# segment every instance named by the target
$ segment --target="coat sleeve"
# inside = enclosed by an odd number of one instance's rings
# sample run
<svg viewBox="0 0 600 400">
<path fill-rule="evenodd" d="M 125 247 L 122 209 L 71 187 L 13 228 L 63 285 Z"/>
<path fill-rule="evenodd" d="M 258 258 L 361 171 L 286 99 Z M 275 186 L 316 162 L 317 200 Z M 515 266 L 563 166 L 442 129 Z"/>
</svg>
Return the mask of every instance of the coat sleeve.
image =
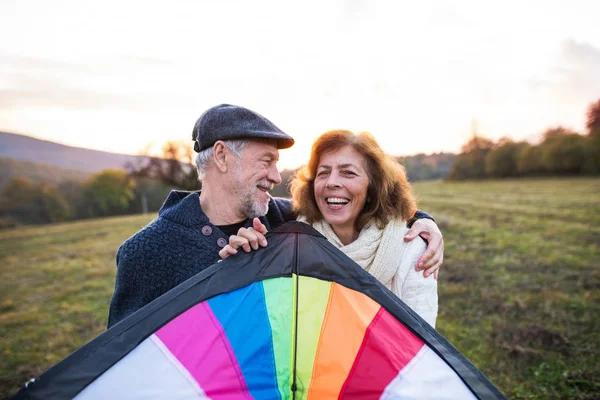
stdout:
<svg viewBox="0 0 600 400">
<path fill-rule="evenodd" d="M 400 265 L 396 274 L 392 281 L 392 292 L 399 297 L 418 314 L 433 327 L 435 326 L 438 310 L 437 280 L 434 279 L 433 274 L 426 278 L 423 275 L 423 271 L 416 271 L 415 268 L 417 260 L 423 253 L 426 247 L 425 241 L 418 237 L 407 243 L 403 243 L 403 248 Z"/>
<path fill-rule="evenodd" d="M 108 320 L 108 329 L 112 326 L 129 315 L 136 311 L 152 299 L 144 299 L 145 293 L 143 290 L 143 285 L 139 281 L 139 269 L 135 263 L 132 263 L 138 258 L 125 251 L 123 245 L 118 251 L 116 256 L 117 266 L 115 289 L 111 301 Z"/>
<path fill-rule="evenodd" d="M 429 219 L 435 222 L 435 220 L 432 216 L 425 212 L 421 210 L 417 210 L 415 214 L 411 219 L 407 221 L 407 228 L 411 228 L 414 223 L 419 219 Z"/>
</svg>

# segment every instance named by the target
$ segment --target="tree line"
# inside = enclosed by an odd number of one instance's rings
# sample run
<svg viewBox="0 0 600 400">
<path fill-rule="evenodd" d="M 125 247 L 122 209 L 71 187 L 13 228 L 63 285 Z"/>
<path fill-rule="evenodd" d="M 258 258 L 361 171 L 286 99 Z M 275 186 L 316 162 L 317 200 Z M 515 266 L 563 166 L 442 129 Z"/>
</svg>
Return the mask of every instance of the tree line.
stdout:
<svg viewBox="0 0 600 400">
<path fill-rule="evenodd" d="M 69 180 L 57 183 L 39 182 L 24 178 L 15 178 L 0 191 L 0 228 L 13 227 L 22 224 L 42 224 L 82 219 L 152 212 L 157 212 L 171 189 L 197 190 L 201 188 L 193 162 L 192 150 L 188 144 L 180 141 L 170 141 L 163 147 L 161 157 L 147 157 L 136 164 L 127 164 L 123 170 L 105 170 L 85 180 Z M 515 142 L 508 138 L 502 138 L 496 142 L 481 136 L 474 136 L 463 146 L 459 155 L 445 153 L 404 157 L 397 159 L 404 165 L 411 180 L 441 179 L 456 180 L 537 176 L 577 175 L 581 174 L 600 175 L 600 99 L 589 106 L 587 113 L 587 135 L 582 135 L 562 127 L 551 128 L 544 132 L 542 141 L 537 145 L 526 142 Z M 281 172 L 282 182 L 271 191 L 272 196 L 289 197 L 289 183 L 295 171 L 285 170 Z"/>
<path fill-rule="evenodd" d="M 596 175 L 600 175 L 600 99 L 588 106 L 586 125 L 587 131 L 585 135 L 581 134 L 560 126 L 547 129 L 543 134 L 541 142 L 536 145 L 524 141 L 516 142 L 508 138 L 502 138 L 496 142 L 476 134 L 466 143 L 461 147 L 461 152 L 456 158 L 454 164 L 447 177 L 448 180 L 460 180 L 538 176 Z"/>
<path fill-rule="evenodd" d="M 134 179 L 125 170 L 112 170 L 108 169 L 101 172 L 84 181 L 70 180 L 54 184 L 42 182 L 37 182 L 27 178 L 15 178 L 3 188 L 0 194 L 0 228 L 14 227 L 23 224 L 43 224 L 91 218 L 132 214 L 158 210 L 170 188 L 160 182 L 146 179 Z"/>
<path fill-rule="evenodd" d="M 163 147 L 160 158 L 147 156 L 135 164 L 131 163 L 126 164 L 123 169 L 108 169 L 100 172 L 85 180 L 68 180 L 56 183 L 41 182 L 22 177 L 16 178 L 4 186 L 0 192 L 0 228 L 15 227 L 22 224 L 43 224 L 92 218 L 154 212 L 159 210 L 170 190 L 177 188 L 183 190 L 198 190 L 200 186 L 195 168 L 192 164 L 192 152 L 188 145 L 180 141 L 170 141 Z"/>
</svg>

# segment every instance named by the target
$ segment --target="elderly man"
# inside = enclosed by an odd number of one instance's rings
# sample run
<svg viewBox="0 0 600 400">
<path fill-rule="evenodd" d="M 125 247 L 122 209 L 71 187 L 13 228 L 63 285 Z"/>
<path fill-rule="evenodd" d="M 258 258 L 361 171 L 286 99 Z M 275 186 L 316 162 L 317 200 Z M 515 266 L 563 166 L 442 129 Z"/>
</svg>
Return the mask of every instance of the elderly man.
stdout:
<svg viewBox="0 0 600 400">
<path fill-rule="evenodd" d="M 295 141 L 264 117 L 246 108 L 224 104 L 209 109 L 198 119 L 193 130 L 194 148 L 197 153 L 196 163 L 203 190 L 199 192 L 172 191 L 159 211 L 157 218 L 122 244 L 117 253 L 117 273 L 115 289 L 110 307 L 108 327 L 113 325 L 181 283 L 219 260 L 219 251 L 228 244 L 228 238 L 242 228 L 261 227 L 269 231 L 296 217 L 291 211 L 290 200 L 269 197 L 268 191 L 282 181 L 277 168 L 279 149 L 290 148 Z M 418 213 L 416 222 L 407 236 L 409 240 L 421 234 L 429 238 L 429 248 L 422 257 L 423 269 L 429 268 L 428 273 L 438 269 L 443 258 L 443 241 L 438 228 L 426 213 Z"/>
</svg>

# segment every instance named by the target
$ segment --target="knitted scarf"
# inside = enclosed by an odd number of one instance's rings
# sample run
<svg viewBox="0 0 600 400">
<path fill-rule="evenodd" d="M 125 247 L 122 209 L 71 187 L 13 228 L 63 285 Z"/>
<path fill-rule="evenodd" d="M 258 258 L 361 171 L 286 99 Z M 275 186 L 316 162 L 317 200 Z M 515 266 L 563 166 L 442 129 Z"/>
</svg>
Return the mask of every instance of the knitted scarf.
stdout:
<svg viewBox="0 0 600 400">
<path fill-rule="evenodd" d="M 398 270 L 400 264 L 402 252 L 401 247 L 404 243 L 403 236 L 405 235 L 406 227 L 405 221 L 395 219 L 390 221 L 384 229 L 379 229 L 374 223 L 368 224 L 361 231 L 358 238 L 353 242 L 347 245 L 343 244 L 335 233 L 332 227 L 325 220 L 314 222 L 312 226 L 345 254 L 376 278 L 383 284 L 389 287 L 393 278 Z M 299 216 L 298 221 L 307 222 L 304 216 Z"/>
</svg>

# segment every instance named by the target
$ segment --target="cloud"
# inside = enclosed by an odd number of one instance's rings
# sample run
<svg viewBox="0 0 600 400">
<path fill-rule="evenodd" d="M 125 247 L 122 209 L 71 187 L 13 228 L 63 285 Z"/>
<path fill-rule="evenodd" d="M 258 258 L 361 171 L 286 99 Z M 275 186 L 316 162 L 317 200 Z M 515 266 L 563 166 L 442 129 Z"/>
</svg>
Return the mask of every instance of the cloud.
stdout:
<svg viewBox="0 0 600 400">
<path fill-rule="evenodd" d="M 572 40 L 568 40 L 563 45 L 561 59 L 561 64 L 556 73 L 561 77 L 558 87 L 559 93 L 568 96 L 568 98 L 588 98 L 600 95 L 600 49 L 596 48 L 591 45 L 584 43 L 579 43 Z"/>
<path fill-rule="evenodd" d="M 529 81 L 530 86 L 534 89 L 542 90 L 547 89 L 551 95 L 555 97 L 562 102 L 567 101 L 587 101 L 600 95 L 600 55 L 600 49 L 595 47 L 590 44 L 569 39 L 562 43 L 557 63 L 549 72 L 549 77 L 542 79 L 533 79 Z"/>
<path fill-rule="evenodd" d="M 72 63 L 48 59 L 0 53 L 0 64 L 3 68 L 0 72 L 0 105 L 0 111 L 9 111 L 27 108 L 58 108 L 78 110 L 117 109 L 127 109 L 131 111 L 144 111 L 169 108 L 171 103 L 150 85 L 144 94 L 137 90 L 128 92 L 125 85 L 118 85 L 122 82 L 127 82 L 127 77 L 158 74 L 160 70 L 168 67 L 170 62 L 151 57 L 125 56 L 112 60 L 106 59 L 91 63 Z M 114 85 L 126 89 L 119 91 L 114 89 Z M 105 90 L 100 89 L 107 82 Z"/>
</svg>

